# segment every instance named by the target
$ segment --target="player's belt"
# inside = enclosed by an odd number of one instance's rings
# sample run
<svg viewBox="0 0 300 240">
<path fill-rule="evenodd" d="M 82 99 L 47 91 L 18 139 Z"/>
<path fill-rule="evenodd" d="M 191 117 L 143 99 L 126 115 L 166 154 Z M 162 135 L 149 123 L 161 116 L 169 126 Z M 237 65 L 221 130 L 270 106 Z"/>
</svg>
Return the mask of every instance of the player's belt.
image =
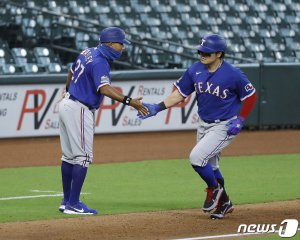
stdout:
<svg viewBox="0 0 300 240">
<path fill-rule="evenodd" d="M 80 101 L 72 95 L 70 93 L 69 95 L 69 99 L 74 100 L 72 101 L 77 101 L 84 105 L 85 106 L 90 110 L 95 110 L 95 108 L 90 107 L 84 103 Z"/>
<path fill-rule="evenodd" d="M 215 123 L 219 123 L 223 121 L 227 121 L 229 119 L 223 119 L 211 120 L 207 120 L 201 119 L 206 123 L 210 123 L 208 124 Z"/>
</svg>

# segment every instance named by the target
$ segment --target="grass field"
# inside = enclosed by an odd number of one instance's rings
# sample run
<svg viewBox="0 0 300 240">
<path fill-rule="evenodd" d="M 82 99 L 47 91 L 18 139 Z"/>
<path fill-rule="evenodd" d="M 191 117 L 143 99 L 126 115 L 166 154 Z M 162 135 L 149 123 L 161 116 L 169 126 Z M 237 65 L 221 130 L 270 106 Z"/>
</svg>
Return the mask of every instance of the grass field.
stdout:
<svg viewBox="0 0 300 240">
<path fill-rule="evenodd" d="M 121 163 L 94 165 L 90 168 L 83 190 L 88 195 L 82 195 L 82 200 L 92 207 L 96 208 L 103 214 L 113 214 L 174 209 L 199 208 L 200 203 L 204 196 L 203 190 L 205 186 L 190 166 L 187 160 L 164 160 L 160 161 L 147 161 L 131 163 Z M 221 163 L 221 168 L 231 195 L 236 204 L 267 202 L 299 198 L 300 181 L 296 181 L 300 176 L 300 154 L 293 154 L 289 155 L 277 155 L 234 157 L 224 157 Z M 0 189 L 0 222 L 61 218 L 70 217 L 59 213 L 57 209 L 62 196 L 49 196 L 34 198 L 29 196 L 46 195 L 53 195 L 61 193 L 60 167 L 33 167 L 31 168 L 16 168 L 0 169 L 1 182 Z M 23 197 L 20 199 L 6 199 L 13 197 Z M 259 185 L 264 187 L 256 187 Z"/>
</svg>

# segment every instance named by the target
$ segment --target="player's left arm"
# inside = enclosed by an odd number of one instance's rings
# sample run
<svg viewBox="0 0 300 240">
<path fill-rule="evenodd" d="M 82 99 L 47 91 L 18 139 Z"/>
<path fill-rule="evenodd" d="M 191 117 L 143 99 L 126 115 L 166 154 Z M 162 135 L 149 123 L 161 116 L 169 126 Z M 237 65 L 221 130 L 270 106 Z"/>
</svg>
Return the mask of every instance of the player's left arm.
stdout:
<svg viewBox="0 0 300 240">
<path fill-rule="evenodd" d="M 240 113 L 238 117 L 229 121 L 227 124 L 228 128 L 229 127 L 227 131 L 228 135 L 237 135 L 241 130 L 244 124 L 245 119 L 246 119 L 251 112 L 254 107 L 255 103 L 257 100 L 257 96 L 256 92 L 253 92 L 253 94 L 246 98 L 243 102 L 243 104 Z"/>
<path fill-rule="evenodd" d="M 230 120 L 227 124 L 228 128 L 229 127 L 227 131 L 228 135 L 237 135 L 241 130 L 244 124 L 245 119 L 246 119 L 251 112 L 254 107 L 256 100 L 257 102 L 257 97 L 256 90 L 243 72 L 240 72 L 240 78 L 238 81 L 238 91 L 240 98 L 240 99 L 243 103 L 242 102 L 242 107 L 240 111 L 239 116 L 237 116 L 237 118 Z"/>
<path fill-rule="evenodd" d="M 242 108 L 241 108 L 239 116 L 244 120 L 246 119 L 251 112 L 254 107 L 255 103 L 256 102 L 258 97 L 257 96 L 256 92 L 253 93 L 253 94 L 246 98 L 243 102 Z"/>
</svg>

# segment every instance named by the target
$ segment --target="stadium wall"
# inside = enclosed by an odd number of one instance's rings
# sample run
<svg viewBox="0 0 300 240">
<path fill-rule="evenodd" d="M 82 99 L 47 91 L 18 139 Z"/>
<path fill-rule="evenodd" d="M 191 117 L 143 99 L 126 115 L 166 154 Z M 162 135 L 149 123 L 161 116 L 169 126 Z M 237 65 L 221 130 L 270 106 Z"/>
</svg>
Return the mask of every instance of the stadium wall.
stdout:
<svg viewBox="0 0 300 240">
<path fill-rule="evenodd" d="M 44 74 L 42 75 L 26 75 L 0 76 L 0 138 L 7 138 L 41 136 L 58 136 L 58 103 L 63 92 L 66 78 L 66 74 Z M 271 127 L 294 128 L 300 126 L 300 96 L 298 92 L 300 85 L 300 64 L 248 64 L 239 66 L 247 75 L 257 89 L 259 100 L 246 123 L 247 128 L 261 129 Z M 161 113 L 156 117 L 142 121 L 136 118 L 136 111 L 106 97 L 102 106 L 95 114 L 96 124 L 95 133 L 104 133 L 186 130 L 195 129 L 197 124 L 197 111 L 196 102 L 193 95 L 179 105 Z M 184 70 L 179 68 L 178 70 L 148 70 L 112 72 L 113 85 L 125 94 L 133 97 L 138 96 L 143 96 L 145 102 L 158 102 L 170 94 L 173 89 L 172 83 L 180 77 Z"/>
</svg>

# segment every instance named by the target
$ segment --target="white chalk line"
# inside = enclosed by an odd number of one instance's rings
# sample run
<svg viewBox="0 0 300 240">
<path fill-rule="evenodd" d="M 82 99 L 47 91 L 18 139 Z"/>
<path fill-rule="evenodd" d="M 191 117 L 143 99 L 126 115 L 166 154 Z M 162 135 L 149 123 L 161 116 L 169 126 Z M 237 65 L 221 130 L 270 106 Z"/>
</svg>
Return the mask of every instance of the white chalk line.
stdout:
<svg viewBox="0 0 300 240">
<path fill-rule="evenodd" d="M 61 192 L 49 190 L 30 190 L 30 192 L 34 192 L 45 193 L 61 193 Z"/>
<path fill-rule="evenodd" d="M 56 197 L 62 197 L 63 195 L 63 193 L 59 193 L 55 191 L 47 190 L 30 190 L 30 192 L 39 192 L 50 193 L 52 192 L 57 194 L 52 194 L 36 195 L 22 196 L 10 197 L 0 198 L 0 201 L 8 200 L 27 199 L 37 198 Z M 196 240 L 215 239 L 221 238 L 238 237 L 243 236 L 254 235 L 271 234 L 269 233 L 263 233 L 257 232 L 259 233 L 240 233 L 232 234 L 218 235 L 212 236 L 196 237 L 188 238 L 172 239 L 175 240 Z M 89 194 L 91 193 L 82 193 L 80 194 L 85 195 Z M 300 231 L 300 228 L 298 228 L 298 231 Z M 278 233 L 278 231 L 274 231 L 277 233 Z"/>
<path fill-rule="evenodd" d="M 238 233 L 234 234 L 230 234 L 220 235 L 211 236 L 197 237 L 187 238 L 173 239 L 176 240 L 196 240 L 213 239 L 224 238 L 237 237 L 250 235 L 254 235 L 263 234 L 261 233 Z"/>
<path fill-rule="evenodd" d="M 25 199 L 41 198 L 54 197 L 62 197 L 63 195 L 63 193 L 55 191 L 47 190 L 30 190 L 30 192 L 48 193 L 52 193 L 51 192 L 54 194 L 50 194 L 32 195 L 19 196 L 11 197 L 6 197 L 0 198 L 0 201 L 12 200 Z M 82 193 L 80 194 L 85 195 L 86 195 L 91 193 Z"/>
<path fill-rule="evenodd" d="M 237 237 L 251 235 L 255 235 L 272 234 L 270 233 L 264 233 L 259 232 L 255 233 L 240 233 L 232 234 L 218 235 L 212 236 L 196 237 L 188 238 L 172 239 L 175 240 L 198 240 L 213 239 L 224 238 Z M 298 231 L 300 231 L 300 228 L 298 228 Z M 278 233 L 278 231 L 274 231 L 277 233 Z"/>
</svg>

